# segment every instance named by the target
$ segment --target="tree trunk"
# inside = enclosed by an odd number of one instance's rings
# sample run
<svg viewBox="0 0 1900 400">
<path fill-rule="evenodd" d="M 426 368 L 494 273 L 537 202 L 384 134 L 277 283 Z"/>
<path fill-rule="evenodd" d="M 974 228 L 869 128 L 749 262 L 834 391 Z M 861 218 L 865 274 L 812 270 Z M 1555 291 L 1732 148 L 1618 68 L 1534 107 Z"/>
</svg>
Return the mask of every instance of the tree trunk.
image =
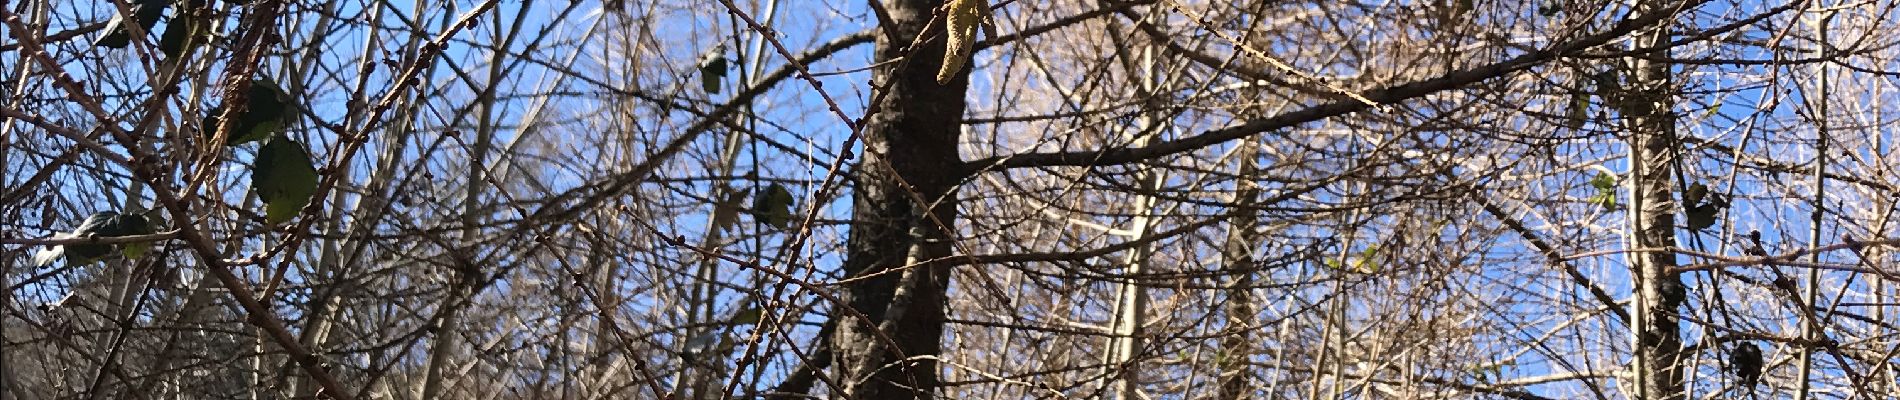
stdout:
<svg viewBox="0 0 1900 400">
<path fill-rule="evenodd" d="M 1674 118 L 1672 114 L 1674 89 L 1669 65 L 1639 57 L 1629 59 L 1629 79 L 1617 103 L 1627 120 L 1632 142 L 1631 171 L 1633 178 L 1632 215 L 1634 219 L 1633 247 L 1639 249 L 1663 249 L 1676 246 L 1674 215 L 1678 208 L 1672 193 L 1678 187 L 1671 169 L 1678 152 Z M 1637 292 L 1635 316 L 1635 376 L 1638 383 L 1638 399 L 1684 399 L 1684 365 L 1678 313 L 1684 303 L 1685 291 L 1679 273 L 1669 272 L 1677 265 L 1676 254 L 1665 251 L 1650 251 L 1632 255 L 1633 278 Z M 1668 44 L 1668 30 L 1665 24 L 1637 38 L 1636 49 Z"/>
<path fill-rule="evenodd" d="M 1249 365 L 1254 349 L 1254 338 L 1249 334 L 1259 322 L 1251 291 L 1254 284 L 1255 262 L 1254 252 L 1261 239 L 1254 229 L 1258 213 L 1246 208 L 1254 205 L 1261 188 L 1251 180 L 1257 171 L 1258 143 L 1252 139 L 1241 144 L 1234 203 L 1244 209 L 1231 216 L 1222 253 L 1225 272 L 1233 274 L 1229 284 L 1225 308 L 1227 332 L 1220 341 L 1219 376 L 1219 400 L 1238 400 L 1251 398 L 1255 385 L 1252 380 L 1253 375 Z"/>
<path fill-rule="evenodd" d="M 1119 280 L 1110 327 L 1112 334 L 1104 362 L 1107 373 L 1103 375 L 1113 386 L 1107 389 L 1117 400 L 1136 400 L 1148 398 L 1141 390 L 1142 372 L 1140 352 L 1144 349 L 1143 328 L 1149 322 L 1146 316 L 1149 299 L 1148 289 L 1136 278 L 1148 272 L 1147 264 L 1155 252 L 1156 242 L 1148 242 L 1128 250 L 1124 258 L 1122 272 L 1131 278 Z M 1105 29 L 1117 46 L 1128 51 L 1117 52 L 1130 78 L 1138 82 L 1137 94 L 1149 102 L 1133 127 L 1111 131 L 1128 137 L 1132 147 L 1147 147 L 1157 136 L 1156 132 L 1169 131 L 1169 121 L 1157 94 L 1160 71 L 1155 47 L 1121 39 L 1128 36 L 1111 24 Z M 1166 213 L 1156 209 L 1159 199 L 1147 194 L 1159 192 L 1161 186 L 1167 179 L 1164 173 L 1151 169 L 1143 169 L 1135 173 L 1135 180 L 1141 188 L 1130 211 L 1135 216 L 1128 226 L 1127 240 L 1141 240 L 1152 231 L 1157 220 L 1154 216 Z"/>
<path fill-rule="evenodd" d="M 947 84 L 939 84 L 935 77 L 945 51 L 941 24 L 929 24 L 939 0 L 896 0 L 871 3 L 889 17 L 879 31 L 875 60 L 881 67 L 875 72 L 874 87 L 880 88 L 862 132 L 863 158 L 854 175 L 853 220 L 843 269 L 854 280 L 843 298 L 869 321 L 849 312 L 832 312 L 838 327 L 832 338 L 844 398 L 863 399 L 930 398 L 938 381 L 936 355 L 940 352 L 948 270 L 927 261 L 949 256 L 958 206 L 953 194 L 959 180 L 957 147 L 968 82 L 968 72 L 960 72 Z M 908 48 L 928 27 L 930 32 L 920 48 Z"/>
</svg>

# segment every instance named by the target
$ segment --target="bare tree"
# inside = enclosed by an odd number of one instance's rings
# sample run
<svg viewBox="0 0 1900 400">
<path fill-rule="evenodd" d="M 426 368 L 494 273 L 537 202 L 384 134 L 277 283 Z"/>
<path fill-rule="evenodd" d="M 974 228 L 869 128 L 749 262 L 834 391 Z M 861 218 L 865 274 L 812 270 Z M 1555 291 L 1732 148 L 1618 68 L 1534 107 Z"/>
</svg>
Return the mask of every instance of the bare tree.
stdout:
<svg viewBox="0 0 1900 400">
<path fill-rule="evenodd" d="M 1887 398 L 1893 386 L 1893 209 L 1894 2 L 1553 1 L 1530 5 L 1504 2 L 780 0 L 545 2 L 133 0 L 79 4 L 34 0 L 6 4 L 0 46 L 0 253 L 0 399 L 107 398 L 1123 398 Z"/>
</svg>

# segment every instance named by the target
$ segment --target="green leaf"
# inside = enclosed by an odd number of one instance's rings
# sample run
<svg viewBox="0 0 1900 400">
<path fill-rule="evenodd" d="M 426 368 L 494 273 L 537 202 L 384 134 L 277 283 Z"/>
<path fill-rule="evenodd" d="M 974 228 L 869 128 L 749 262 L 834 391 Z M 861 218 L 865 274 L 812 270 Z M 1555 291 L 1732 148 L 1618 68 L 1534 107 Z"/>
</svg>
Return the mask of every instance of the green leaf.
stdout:
<svg viewBox="0 0 1900 400">
<path fill-rule="evenodd" d="M 159 41 L 159 49 L 170 59 L 176 59 L 189 52 L 205 42 L 209 34 L 209 24 L 203 18 L 197 17 L 190 9 L 181 9 L 169 22 Z"/>
<path fill-rule="evenodd" d="M 755 200 L 753 204 L 753 212 L 759 219 L 767 224 L 783 229 L 789 228 L 792 221 L 792 211 L 795 199 L 789 190 L 780 184 L 775 183 L 768 186 Z"/>
<path fill-rule="evenodd" d="M 1721 106 L 1710 106 L 1696 119 L 1701 120 L 1705 120 L 1718 114 L 1721 110 Z"/>
<path fill-rule="evenodd" d="M 762 318 L 762 309 L 754 307 L 749 307 L 739 311 L 732 317 L 731 322 L 736 325 L 755 324 L 759 322 Z"/>
<path fill-rule="evenodd" d="M 153 228 L 143 214 L 119 214 L 111 218 L 107 224 L 101 226 L 94 232 L 99 236 L 108 237 L 144 235 L 153 233 Z"/>
<path fill-rule="evenodd" d="M 1378 245 L 1372 245 L 1362 250 L 1353 264 L 1353 269 L 1355 272 L 1371 274 L 1379 272 L 1381 266 L 1372 260 L 1378 255 L 1379 249 Z"/>
<path fill-rule="evenodd" d="M 311 158 L 300 144 L 280 135 L 273 138 L 260 148 L 256 157 L 252 174 L 252 187 L 265 203 L 266 223 L 275 224 L 287 221 L 299 214 L 300 210 L 309 203 L 316 189 L 317 175 Z"/>
<path fill-rule="evenodd" d="M 149 249 L 151 245 L 147 242 L 139 242 L 135 243 L 128 243 L 122 246 L 121 253 L 128 259 L 136 259 L 143 256 Z"/>
<path fill-rule="evenodd" d="M 113 252 L 115 246 L 108 244 L 72 244 L 64 246 L 64 255 L 68 265 L 81 265 L 93 263 L 104 259 Z"/>
<path fill-rule="evenodd" d="M 1685 189 L 1683 196 L 1684 218 L 1689 229 L 1699 231 L 1708 229 L 1714 225 L 1718 214 L 1729 206 L 1729 202 L 1722 193 L 1711 193 L 1707 186 L 1698 182 Z"/>
<path fill-rule="evenodd" d="M 153 227 L 155 231 L 160 227 L 165 226 L 167 222 L 165 215 L 165 210 L 161 209 L 148 209 L 138 213 L 146 219 L 147 223 Z"/>
<path fill-rule="evenodd" d="M 129 43 L 131 38 L 129 26 L 125 20 L 126 16 L 118 13 L 117 5 L 107 2 L 106 7 L 113 10 L 114 16 L 102 31 L 108 32 L 93 43 L 97 46 L 111 48 L 125 48 Z M 165 10 L 171 5 L 171 0 L 140 0 L 128 6 L 134 14 L 137 22 L 147 34 L 153 29 Z"/>
<path fill-rule="evenodd" d="M 155 228 L 143 214 L 122 214 L 112 211 L 102 211 L 90 215 L 77 227 L 71 232 L 54 235 L 58 239 L 89 238 L 98 238 L 155 234 Z M 81 265 L 105 259 L 121 246 L 109 244 L 69 244 L 41 251 L 34 256 L 34 264 L 38 266 L 50 265 L 56 259 L 63 258 L 67 260 L 68 265 Z M 123 245 L 124 252 L 129 258 L 141 255 L 149 247 L 149 243 L 137 243 Z"/>
<path fill-rule="evenodd" d="M 246 96 L 247 106 L 231 128 L 224 144 L 231 146 L 267 139 L 283 132 L 286 125 L 287 116 L 295 114 L 297 107 L 290 96 L 286 93 L 273 81 L 267 78 L 253 80 L 249 92 Z M 224 110 L 223 105 L 211 109 L 205 118 L 202 127 L 204 136 L 209 139 L 215 136 Z"/>
<path fill-rule="evenodd" d="M 1606 172 L 1600 172 L 1589 181 L 1590 185 L 1597 190 L 1597 193 L 1588 198 L 1587 202 L 1598 205 L 1606 211 L 1614 211 L 1617 206 L 1616 195 L 1616 190 L 1617 180 L 1615 176 Z"/>
<path fill-rule="evenodd" d="M 1683 203 L 1685 207 L 1693 208 L 1702 205 L 1704 199 L 1707 194 L 1708 190 L 1707 186 L 1701 183 L 1694 183 L 1685 189 L 1683 196 Z"/>
<path fill-rule="evenodd" d="M 1717 211 L 1714 207 L 1695 207 L 1687 210 L 1686 215 L 1686 222 L 1690 230 L 1699 231 L 1705 230 L 1711 228 L 1714 224 Z"/>
<path fill-rule="evenodd" d="M 699 65 L 702 87 L 707 93 L 716 94 L 720 92 L 721 85 L 729 68 L 729 63 L 724 54 L 724 48 L 722 46 L 713 52 L 707 54 L 701 61 Z"/>
<path fill-rule="evenodd" d="M 1601 192 L 1613 192 L 1616 187 L 1616 177 L 1606 172 L 1598 172 L 1600 173 L 1590 180 L 1590 184 Z"/>
<path fill-rule="evenodd" d="M 84 221 L 67 236 L 71 238 L 84 238 L 114 236 L 120 231 L 119 213 L 111 211 L 101 211 L 88 216 Z M 108 244 L 70 244 L 64 246 L 64 255 L 69 265 L 82 265 L 101 260 L 113 252 L 115 246 Z"/>
<path fill-rule="evenodd" d="M 1573 130 L 1578 130 L 1583 128 L 1589 117 L 1588 114 L 1591 103 L 1591 93 L 1581 90 L 1577 90 L 1572 92 L 1566 115 L 1565 126 Z"/>
<path fill-rule="evenodd" d="M 713 228 L 719 230 L 724 230 L 736 223 L 742 202 L 748 194 L 746 190 L 727 190 L 727 194 L 721 199 L 714 204 L 714 209 L 711 217 Z"/>
<path fill-rule="evenodd" d="M 1601 192 L 1586 200 L 1590 203 L 1599 205 L 1604 211 L 1615 211 L 1617 204 L 1616 198 L 1614 192 Z"/>
<path fill-rule="evenodd" d="M 119 220 L 119 213 L 112 211 L 102 211 L 90 215 L 77 227 L 71 232 L 73 236 L 77 237 L 98 236 L 108 236 L 108 232 L 113 232 L 118 230 Z"/>
<path fill-rule="evenodd" d="M 1379 264 L 1373 261 L 1378 255 L 1380 248 L 1376 245 L 1371 245 L 1357 252 L 1347 252 L 1338 257 L 1328 257 L 1323 261 L 1324 265 L 1330 269 L 1358 273 L 1370 274 L 1379 272 L 1381 268 Z M 1341 258 L 1346 259 L 1342 262 Z"/>
<path fill-rule="evenodd" d="M 143 213 L 120 214 L 115 228 L 116 232 L 110 236 L 126 236 L 147 235 L 156 233 L 155 226 Z M 143 255 L 150 247 L 150 242 L 134 242 L 121 245 L 121 251 L 126 258 L 135 259 Z"/>
</svg>

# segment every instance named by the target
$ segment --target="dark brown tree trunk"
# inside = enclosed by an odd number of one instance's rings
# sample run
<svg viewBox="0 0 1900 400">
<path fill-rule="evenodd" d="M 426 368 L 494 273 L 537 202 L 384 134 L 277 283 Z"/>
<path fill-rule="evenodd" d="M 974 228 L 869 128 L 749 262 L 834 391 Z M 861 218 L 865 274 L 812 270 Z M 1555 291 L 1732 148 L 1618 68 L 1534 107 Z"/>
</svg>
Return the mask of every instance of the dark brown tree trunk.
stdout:
<svg viewBox="0 0 1900 400">
<path fill-rule="evenodd" d="M 873 0 L 871 6 L 885 8 L 874 60 L 883 67 L 875 72 L 872 112 L 863 126 L 863 158 L 854 177 L 853 218 L 844 269 L 853 280 L 844 299 L 869 321 L 848 312 L 831 313 L 838 325 L 831 339 L 837 361 L 832 365 L 843 390 L 839 397 L 858 399 L 906 399 L 931 397 L 938 382 L 936 356 L 939 352 L 945 316 L 944 301 L 948 269 L 922 261 L 940 259 L 951 254 L 951 238 L 957 218 L 956 185 L 961 178 L 957 148 L 968 80 L 967 69 L 945 85 L 935 81 L 945 51 L 941 23 L 931 24 L 933 10 L 942 3 L 935 0 Z M 920 33 L 929 39 L 912 49 Z"/>
</svg>

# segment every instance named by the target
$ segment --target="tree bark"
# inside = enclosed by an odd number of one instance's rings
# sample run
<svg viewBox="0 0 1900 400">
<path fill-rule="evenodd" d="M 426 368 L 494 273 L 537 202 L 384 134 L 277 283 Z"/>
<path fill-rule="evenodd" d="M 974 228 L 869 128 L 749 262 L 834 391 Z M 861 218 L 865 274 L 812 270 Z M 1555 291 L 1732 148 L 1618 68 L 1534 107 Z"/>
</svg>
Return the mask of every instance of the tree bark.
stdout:
<svg viewBox="0 0 1900 400">
<path fill-rule="evenodd" d="M 938 381 L 936 356 L 940 352 L 948 271 L 943 265 L 926 261 L 948 257 L 957 214 L 955 187 L 960 178 L 957 148 L 968 80 L 967 68 L 946 84 L 936 82 L 936 71 L 942 62 L 944 47 L 942 23 L 931 24 L 933 10 L 942 3 L 936 0 L 871 1 L 887 18 L 879 31 L 875 60 L 880 67 L 874 74 L 875 100 L 862 132 L 863 158 L 854 175 L 853 220 L 843 269 L 853 280 L 843 298 L 869 321 L 848 312 L 833 312 L 838 328 L 831 338 L 844 399 L 903 399 L 932 397 Z M 920 34 L 927 39 L 911 49 Z"/>
<path fill-rule="evenodd" d="M 1633 189 L 1632 214 L 1635 218 L 1633 247 L 1639 249 L 1662 249 L 1676 246 L 1674 215 L 1679 208 L 1673 198 L 1673 192 L 1679 186 L 1671 169 L 1676 161 L 1678 141 L 1675 134 L 1675 119 L 1672 113 L 1674 89 L 1669 64 L 1636 57 L 1629 59 L 1629 79 L 1616 103 L 1627 119 L 1631 134 Z M 1683 348 L 1678 315 L 1685 299 L 1685 290 L 1679 273 L 1670 272 L 1677 264 L 1675 252 L 1651 251 L 1632 256 L 1633 278 L 1637 292 L 1635 316 L 1635 371 L 1639 392 L 1636 398 L 1673 400 L 1684 398 Z M 1668 24 L 1638 36 L 1636 48 L 1653 48 L 1669 43 Z"/>
<path fill-rule="evenodd" d="M 1261 239 L 1254 229 L 1258 218 L 1258 212 L 1248 210 L 1235 213 L 1231 218 L 1222 252 L 1223 269 L 1234 275 L 1228 285 L 1225 308 L 1227 332 L 1220 341 L 1219 380 L 1219 400 L 1239 400 L 1252 398 L 1255 385 L 1250 365 L 1255 341 L 1250 334 L 1259 322 L 1252 295 L 1256 260 L 1253 254 Z M 1253 206 L 1260 192 L 1260 187 L 1251 180 L 1257 171 L 1258 141 L 1248 140 L 1241 145 L 1234 203 L 1243 208 Z"/>
</svg>

